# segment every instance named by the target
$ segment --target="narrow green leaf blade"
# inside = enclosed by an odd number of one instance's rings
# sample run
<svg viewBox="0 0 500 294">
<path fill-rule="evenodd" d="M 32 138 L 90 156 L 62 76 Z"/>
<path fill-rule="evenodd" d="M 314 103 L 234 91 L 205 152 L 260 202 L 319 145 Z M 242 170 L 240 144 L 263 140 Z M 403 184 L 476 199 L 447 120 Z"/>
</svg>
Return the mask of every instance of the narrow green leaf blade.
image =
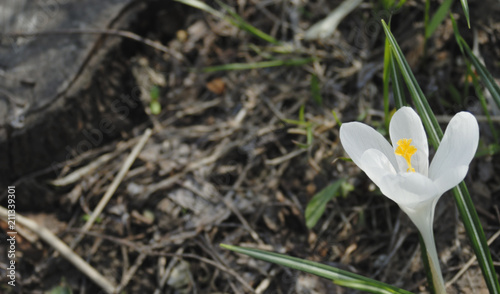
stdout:
<svg viewBox="0 0 500 294">
<path fill-rule="evenodd" d="M 490 130 L 496 143 L 498 143 L 498 135 L 490 114 L 488 107 L 488 105 L 486 99 L 483 94 L 483 92 L 476 75 L 472 70 L 472 69 L 469 62 L 467 68 L 467 73 L 471 78 L 472 76 L 472 82 L 477 96 L 481 104 L 482 109 L 486 116 L 488 123 L 490 127 Z"/>
<path fill-rule="evenodd" d="M 487 285 L 490 294 L 500 294 L 500 286 L 491 256 L 485 235 L 475 208 L 470 196 L 465 182 L 462 182 L 452 190 L 458 208 L 466 229 L 467 234 L 470 240 Z"/>
<path fill-rule="evenodd" d="M 381 288 L 380 288 L 369 283 L 367 283 L 363 281 L 357 281 L 353 282 L 351 281 L 347 281 L 335 280 L 337 281 L 332 281 L 337 285 L 362 291 L 371 293 L 388 294 L 394 293 L 393 290 L 389 290 Z"/>
<path fill-rule="evenodd" d="M 306 225 L 309 229 L 315 226 L 317 222 L 323 214 L 327 204 L 330 200 L 339 195 L 339 190 L 342 184 L 346 180 L 341 179 L 334 182 L 323 189 L 319 192 L 311 199 L 307 205 L 305 212 Z"/>
<path fill-rule="evenodd" d="M 458 29 L 458 26 L 455 19 L 451 13 L 450 14 L 450 18 L 452 22 L 452 26 L 454 31 L 454 35 L 456 40 L 456 42 L 459 46 L 460 50 L 461 50 L 462 54 L 465 54 L 462 46 L 460 40 L 461 36 Z"/>
<path fill-rule="evenodd" d="M 453 192 L 455 200 L 466 229 L 467 234 L 471 242 L 490 293 L 496 294 L 500 294 L 500 287 L 492 261 L 491 256 L 481 224 L 465 183 L 461 182 L 457 187 L 453 188 Z M 435 149 L 437 149 L 443 134 L 432 111 L 429 106 L 426 99 L 410 69 L 394 37 L 382 19 L 384 30 L 391 43 L 395 57 L 399 65 L 415 104 L 422 119 L 425 128 L 429 136 L 431 143 Z M 467 51 L 466 47 L 466 43 L 462 41 L 463 48 Z"/>
<path fill-rule="evenodd" d="M 320 84 L 319 78 L 317 77 L 318 76 L 313 74 L 311 77 L 311 83 L 310 81 L 311 91 L 312 97 L 315 102 L 320 106 L 322 105 L 322 100 Z"/>
<path fill-rule="evenodd" d="M 213 72 L 231 70 L 243 70 L 265 68 L 283 66 L 298 66 L 306 64 L 314 61 L 314 58 L 300 58 L 302 59 L 279 60 L 264 61 L 260 62 L 250 63 L 238 63 L 226 64 L 218 66 L 206 67 L 203 70 L 203 72 Z"/>
<path fill-rule="evenodd" d="M 397 64 L 393 54 L 391 54 L 390 59 L 390 73 L 392 82 L 392 86 L 394 97 L 395 104 L 398 109 L 406 105 L 406 100 L 403 87 L 403 82 L 401 79 L 401 74 L 399 69 L 397 66 Z"/>
<path fill-rule="evenodd" d="M 353 284 L 360 284 L 370 286 L 369 288 L 371 293 L 392 293 L 411 294 L 411 292 L 356 274 L 323 264 L 286 255 L 252 248 L 247 248 L 224 244 L 220 244 L 221 247 L 238 253 L 244 254 L 257 259 L 281 265 L 312 274 L 338 282 L 349 282 Z"/>
<path fill-rule="evenodd" d="M 461 2 L 461 3 L 464 13 L 465 16 L 467 21 L 468 27 L 470 30 L 470 24 L 469 9 L 467 0 L 460 0 Z"/>
<path fill-rule="evenodd" d="M 419 114 L 426 129 L 431 143 L 437 149 L 441 138 L 443 134 L 441 129 L 427 101 L 427 100 L 417 82 L 397 42 L 387 26 L 384 20 L 382 20 L 383 27 L 392 49 L 394 58 L 399 66 L 402 74 Z"/>
<path fill-rule="evenodd" d="M 492 76 L 486 68 L 481 62 L 474 54 L 468 45 L 462 37 L 459 38 L 462 47 L 474 66 L 477 72 L 485 86 L 490 92 L 496 104 L 500 109 L 500 88 Z"/>
<path fill-rule="evenodd" d="M 232 24 L 260 38 L 265 41 L 275 45 L 280 44 L 280 42 L 273 37 L 267 34 L 248 23 L 235 12 L 231 9 L 231 7 L 226 4 L 225 4 L 219 0 L 216 0 L 218 4 L 228 12 L 232 17 L 232 19 L 228 19 Z"/>
<path fill-rule="evenodd" d="M 390 44 L 386 37 L 384 48 L 384 57 L 383 80 L 383 94 L 384 108 L 385 126 L 388 131 L 389 128 L 390 119 L 389 114 L 389 84 L 390 80 L 391 54 L 392 54 Z"/>
<path fill-rule="evenodd" d="M 425 29 L 425 38 L 428 39 L 435 31 L 448 14 L 449 11 L 452 3 L 453 3 L 453 0 L 445 0 L 440 6 L 429 22 Z"/>
<path fill-rule="evenodd" d="M 238 15 L 230 9 L 230 7 L 219 1 L 218 1 L 221 6 L 232 16 L 228 17 L 201 1 L 197 0 L 174 0 L 176 1 L 195 8 L 202 10 L 222 19 L 226 20 L 235 26 L 248 32 L 266 41 L 276 45 L 281 43 L 269 35 L 256 28 L 245 21 Z"/>
<path fill-rule="evenodd" d="M 396 0 L 383 0 L 381 1 L 384 9 L 387 10 L 392 9 L 394 7 L 395 1 Z"/>
</svg>

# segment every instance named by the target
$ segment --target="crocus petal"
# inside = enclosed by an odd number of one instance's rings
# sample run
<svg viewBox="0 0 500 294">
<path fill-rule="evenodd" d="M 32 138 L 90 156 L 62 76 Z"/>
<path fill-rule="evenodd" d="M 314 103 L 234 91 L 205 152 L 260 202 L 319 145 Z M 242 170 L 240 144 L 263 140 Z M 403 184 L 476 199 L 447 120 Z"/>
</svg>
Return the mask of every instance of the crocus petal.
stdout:
<svg viewBox="0 0 500 294">
<path fill-rule="evenodd" d="M 389 175 L 396 175 L 397 173 L 394 167 L 385 154 L 379 150 L 375 149 L 369 149 L 363 153 L 361 159 L 362 165 L 358 165 L 377 186 L 383 182 L 383 178 Z"/>
<path fill-rule="evenodd" d="M 343 147 L 346 152 L 358 167 L 362 168 L 363 163 L 361 159 L 366 150 L 373 149 L 379 150 L 384 154 L 391 164 L 397 171 L 399 170 L 393 148 L 389 143 L 382 135 L 372 128 L 362 123 L 356 122 L 342 124 L 340 128 L 340 139 Z"/>
<path fill-rule="evenodd" d="M 415 209 L 430 202 L 434 201 L 440 196 L 437 187 L 430 179 L 423 175 L 418 173 L 402 173 L 395 175 L 387 175 L 383 177 L 379 187 L 384 195 L 397 203 L 401 208 L 410 209 Z"/>
<path fill-rule="evenodd" d="M 429 168 L 429 178 L 434 181 L 439 190 L 443 193 L 460 183 L 464 178 L 467 173 L 469 165 L 477 149 L 479 137 L 479 129 L 477 121 L 473 115 L 467 112 L 460 112 L 453 117 L 448 125 L 442 140 Z"/>
<path fill-rule="evenodd" d="M 413 109 L 409 107 L 401 107 L 392 117 L 389 128 L 390 135 L 394 150 L 398 147 L 397 142 L 401 139 L 413 139 L 411 144 L 417 148 L 417 152 L 411 158 L 412 167 L 419 173 L 427 176 L 429 163 L 428 162 L 428 145 L 427 138 L 421 119 Z M 407 171 L 408 166 L 404 158 L 400 156 L 396 156 L 400 171 Z"/>
</svg>

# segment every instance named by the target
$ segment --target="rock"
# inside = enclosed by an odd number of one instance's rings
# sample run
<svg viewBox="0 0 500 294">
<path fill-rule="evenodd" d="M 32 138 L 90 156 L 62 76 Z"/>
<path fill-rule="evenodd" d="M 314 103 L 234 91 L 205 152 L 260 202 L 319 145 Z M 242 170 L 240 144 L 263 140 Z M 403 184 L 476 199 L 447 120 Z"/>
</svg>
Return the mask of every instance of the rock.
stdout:
<svg viewBox="0 0 500 294">
<path fill-rule="evenodd" d="M 148 117 L 145 113 L 139 98 L 140 93 L 127 62 L 130 56 L 130 46 L 143 46 L 145 45 L 115 36 L 72 32 L 67 31 L 91 29 L 113 29 L 132 30 L 131 25 L 137 19 L 144 23 L 144 17 L 140 18 L 141 13 L 150 13 L 151 2 L 126 0 L 111 0 L 107 1 L 93 0 L 84 1 L 74 0 L 8 0 L 0 2 L 0 92 L 0 184 L 4 186 L 22 176 L 52 166 L 81 154 L 119 136 L 122 131 L 128 131 L 139 122 L 147 121 Z M 164 1 L 162 5 L 174 5 L 169 1 Z M 37 33 L 29 37 L 25 33 Z M 49 34 L 38 34 L 41 32 L 53 32 Z M 22 37 L 14 33 L 24 33 Z"/>
</svg>

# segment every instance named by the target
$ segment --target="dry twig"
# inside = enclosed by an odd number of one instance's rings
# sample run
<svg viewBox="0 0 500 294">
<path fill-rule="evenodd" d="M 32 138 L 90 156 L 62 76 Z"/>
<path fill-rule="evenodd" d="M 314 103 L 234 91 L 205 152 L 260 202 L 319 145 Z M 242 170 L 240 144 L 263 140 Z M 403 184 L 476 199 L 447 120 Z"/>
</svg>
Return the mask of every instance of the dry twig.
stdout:
<svg viewBox="0 0 500 294">
<path fill-rule="evenodd" d="M 82 233 L 81 233 L 72 241 L 71 247 L 74 248 L 83 237 L 85 232 L 87 232 L 92 226 L 94 222 L 100 214 L 111 198 L 133 163 L 148 140 L 152 133 L 151 129 L 147 129 L 144 133 L 141 139 L 135 147 L 127 158 L 124 164 L 120 170 L 118 174 L 110 186 L 106 193 L 102 198 L 85 224 L 82 229 Z"/>
<path fill-rule="evenodd" d="M 50 245 L 66 259 L 72 263 L 79 270 L 103 289 L 107 293 L 114 293 L 115 286 L 90 265 L 86 262 L 61 240 L 46 228 L 27 218 L 17 213 L 16 214 L 16 219 L 17 223 L 27 228 L 37 235 L 43 240 Z M 7 220 L 8 214 L 6 209 L 0 206 L 0 217 L 5 220 Z"/>
</svg>

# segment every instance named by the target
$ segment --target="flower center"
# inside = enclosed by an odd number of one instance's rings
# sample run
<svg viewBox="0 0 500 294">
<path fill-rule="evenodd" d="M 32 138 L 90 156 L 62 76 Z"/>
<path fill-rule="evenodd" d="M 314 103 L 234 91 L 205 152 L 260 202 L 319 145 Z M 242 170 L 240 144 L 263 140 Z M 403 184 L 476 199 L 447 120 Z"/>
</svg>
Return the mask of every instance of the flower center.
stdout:
<svg viewBox="0 0 500 294">
<path fill-rule="evenodd" d="M 395 154 L 401 156 L 405 159 L 407 163 L 409 168 L 408 167 L 407 172 L 415 172 L 415 170 L 411 165 L 411 157 L 417 150 L 416 146 L 410 145 L 413 139 L 399 139 L 397 143 L 398 146 L 395 151 Z"/>
</svg>

